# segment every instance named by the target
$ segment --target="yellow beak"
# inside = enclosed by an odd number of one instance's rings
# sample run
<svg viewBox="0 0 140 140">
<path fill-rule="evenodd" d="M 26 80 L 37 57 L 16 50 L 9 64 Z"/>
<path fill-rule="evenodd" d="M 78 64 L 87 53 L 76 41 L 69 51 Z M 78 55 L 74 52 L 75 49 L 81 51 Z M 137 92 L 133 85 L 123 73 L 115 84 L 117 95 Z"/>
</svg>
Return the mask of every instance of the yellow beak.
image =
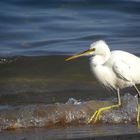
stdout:
<svg viewBox="0 0 140 140">
<path fill-rule="evenodd" d="M 83 56 L 90 54 L 91 50 L 86 50 L 86 51 L 76 54 L 66 59 L 65 61 L 69 61 L 80 57 Z"/>
</svg>

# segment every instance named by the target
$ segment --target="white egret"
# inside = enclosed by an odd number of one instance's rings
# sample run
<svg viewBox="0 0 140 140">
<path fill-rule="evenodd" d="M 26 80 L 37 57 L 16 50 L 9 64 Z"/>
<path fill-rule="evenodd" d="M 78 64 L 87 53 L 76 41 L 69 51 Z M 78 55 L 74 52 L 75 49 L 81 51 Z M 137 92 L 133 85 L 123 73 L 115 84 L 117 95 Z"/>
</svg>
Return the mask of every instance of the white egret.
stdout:
<svg viewBox="0 0 140 140">
<path fill-rule="evenodd" d="M 100 115 L 103 111 L 108 110 L 114 108 L 120 107 L 121 105 L 121 101 L 120 94 L 119 90 L 126 87 L 132 87 L 132 86 L 136 89 L 138 96 L 138 102 L 137 121 L 139 128 L 140 126 L 140 103 L 139 105 L 140 99 L 140 93 L 136 85 L 136 84 L 140 84 L 140 58 L 134 55 L 127 52 L 118 50 L 112 51 L 111 52 L 105 41 L 101 40 L 100 40 L 91 44 L 89 49 L 83 52 L 77 54 L 66 59 L 66 61 L 72 60 L 79 57 L 84 56 L 90 56 L 90 63 L 91 69 L 93 73 L 99 82 L 105 86 L 117 90 L 118 99 L 118 103 L 115 105 L 110 106 L 101 108 L 94 112 L 94 113 L 88 121 L 87 124 L 91 122 L 93 119 L 93 123 L 95 123 L 100 119 Z"/>
</svg>

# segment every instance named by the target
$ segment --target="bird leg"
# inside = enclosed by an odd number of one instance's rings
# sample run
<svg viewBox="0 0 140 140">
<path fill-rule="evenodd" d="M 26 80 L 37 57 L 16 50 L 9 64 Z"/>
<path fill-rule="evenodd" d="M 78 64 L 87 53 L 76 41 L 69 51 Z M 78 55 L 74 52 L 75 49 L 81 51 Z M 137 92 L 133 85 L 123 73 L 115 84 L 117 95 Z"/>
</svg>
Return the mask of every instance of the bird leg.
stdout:
<svg viewBox="0 0 140 140">
<path fill-rule="evenodd" d="M 137 121 L 138 127 L 140 130 L 140 92 L 135 84 L 134 87 L 138 94 L 138 98 L 137 109 Z"/>
<path fill-rule="evenodd" d="M 88 125 L 93 119 L 93 123 L 96 123 L 99 119 L 100 121 L 100 116 L 102 112 L 110 109 L 120 107 L 121 103 L 120 94 L 119 89 L 117 89 L 118 99 L 118 104 L 114 105 L 101 108 L 100 108 L 94 112 L 94 113 L 87 122 Z"/>
</svg>

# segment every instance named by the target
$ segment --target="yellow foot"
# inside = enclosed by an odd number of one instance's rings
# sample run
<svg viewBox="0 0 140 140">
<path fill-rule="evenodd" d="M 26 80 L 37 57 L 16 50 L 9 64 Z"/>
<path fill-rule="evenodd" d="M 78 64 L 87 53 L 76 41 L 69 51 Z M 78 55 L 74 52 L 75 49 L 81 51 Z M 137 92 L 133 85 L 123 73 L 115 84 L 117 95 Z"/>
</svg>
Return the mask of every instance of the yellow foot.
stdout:
<svg viewBox="0 0 140 140">
<path fill-rule="evenodd" d="M 116 104 L 118 105 L 114 105 L 106 107 L 101 108 L 96 111 L 95 112 L 90 118 L 87 122 L 88 125 L 93 119 L 93 123 L 95 123 L 99 120 L 100 120 L 101 113 L 104 111 L 114 108 L 120 107 L 120 104 Z"/>
<path fill-rule="evenodd" d="M 94 123 L 98 122 L 96 121 L 100 119 L 100 115 L 101 113 L 100 109 L 103 109 L 101 108 L 96 111 L 95 112 L 90 118 L 87 122 L 88 125 L 93 119 L 93 123 Z"/>
</svg>

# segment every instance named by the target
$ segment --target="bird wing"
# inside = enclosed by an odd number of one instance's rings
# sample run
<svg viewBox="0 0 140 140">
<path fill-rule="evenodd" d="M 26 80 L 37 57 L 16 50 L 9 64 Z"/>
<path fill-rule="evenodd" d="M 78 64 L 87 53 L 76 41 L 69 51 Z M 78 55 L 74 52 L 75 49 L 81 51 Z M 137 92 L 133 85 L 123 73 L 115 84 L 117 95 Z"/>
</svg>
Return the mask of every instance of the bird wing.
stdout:
<svg viewBox="0 0 140 140">
<path fill-rule="evenodd" d="M 124 80 L 127 81 L 132 81 L 132 74 L 131 76 L 132 72 L 132 68 L 130 63 L 126 61 L 120 59 L 116 61 L 113 65 L 113 70 L 119 78 Z"/>
</svg>

